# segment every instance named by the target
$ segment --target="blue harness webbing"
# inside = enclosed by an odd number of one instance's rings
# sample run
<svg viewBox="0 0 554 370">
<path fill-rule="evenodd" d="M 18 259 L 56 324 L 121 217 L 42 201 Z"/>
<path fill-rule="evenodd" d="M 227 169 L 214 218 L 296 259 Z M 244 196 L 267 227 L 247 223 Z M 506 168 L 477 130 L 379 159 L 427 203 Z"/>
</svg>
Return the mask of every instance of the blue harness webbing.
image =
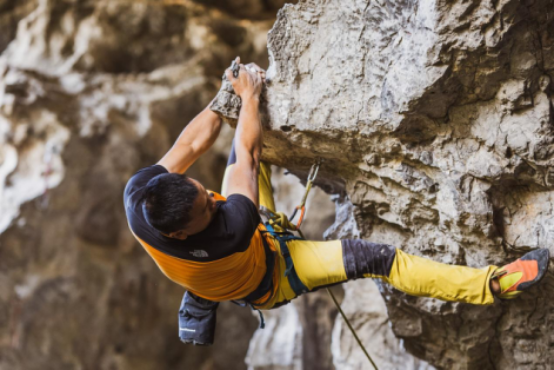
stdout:
<svg viewBox="0 0 554 370">
<path fill-rule="evenodd" d="M 283 256 L 286 265 L 285 276 L 288 280 L 291 287 L 297 296 L 298 296 L 309 291 L 309 290 L 300 279 L 295 269 L 293 261 L 289 250 L 286 242 L 290 240 L 303 240 L 303 238 L 298 237 L 294 235 L 289 232 L 276 232 L 272 225 L 266 223 L 265 225 L 268 233 L 269 233 L 275 238 L 279 241 L 281 254 Z"/>
<path fill-rule="evenodd" d="M 303 240 L 303 238 L 298 237 L 288 232 L 276 232 L 272 225 L 268 221 L 265 225 L 267 230 L 261 233 L 268 233 L 279 241 L 281 254 L 284 258 L 286 267 L 285 274 L 293 291 L 298 296 L 309 291 L 309 290 L 302 282 L 298 276 L 286 242 L 290 240 Z M 260 327 L 262 330 L 265 326 L 265 321 L 262 312 L 254 306 L 251 302 L 258 299 L 267 293 L 267 291 L 273 291 L 273 285 L 272 280 L 274 264 L 274 254 L 266 244 L 265 238 L 262 237 L 266 254 L 267 271 L 264 278 L 256 290 L 242 300 L 246 303 L 242 304 L 238 301 L 232 301 L 235 303 L 242 306 L 248 305 L 260 315 Z M 273 297 L 272 293 L 261 305 L 266 303 Z"/>
</svg>

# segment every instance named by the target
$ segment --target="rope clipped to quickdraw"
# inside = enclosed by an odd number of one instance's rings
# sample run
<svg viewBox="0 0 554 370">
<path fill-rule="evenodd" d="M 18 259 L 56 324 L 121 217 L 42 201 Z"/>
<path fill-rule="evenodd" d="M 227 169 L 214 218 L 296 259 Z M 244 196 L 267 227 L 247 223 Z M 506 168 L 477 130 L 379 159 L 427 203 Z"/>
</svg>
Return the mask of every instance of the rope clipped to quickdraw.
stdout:
<svg viewBox="0 0 554 370">
<path fill-rule="evenodd" d="M 264 207 L 260 207 L 260 212 L 266 216 L 270 225 L 280 231 L 285 231 L 289 230 L 298 232 L 303 239 L 305 239 L 300 229 L 305 213 L 306 209 L 305 205 L 307 200 L 308 195 L 317 176 L 321 163 L 321 159 L 317 159 L 310 169 L 306 185 L 306 190 L 300 204 L 295 209 L 290 219 L 282 212 L 274 212 Z M 378 370 L 378 368 L 360 339 L 341 307 L 333 292 L 328 288 L 326 288 L 327 291 L 345 322 L 353 335 L 356 341 L 372 365 L 375 370 Z M 295 225 L 292 221 L 295 217 L 298 211 L 300 211 L 300 215 L 297 223 Z"/>
</svg>

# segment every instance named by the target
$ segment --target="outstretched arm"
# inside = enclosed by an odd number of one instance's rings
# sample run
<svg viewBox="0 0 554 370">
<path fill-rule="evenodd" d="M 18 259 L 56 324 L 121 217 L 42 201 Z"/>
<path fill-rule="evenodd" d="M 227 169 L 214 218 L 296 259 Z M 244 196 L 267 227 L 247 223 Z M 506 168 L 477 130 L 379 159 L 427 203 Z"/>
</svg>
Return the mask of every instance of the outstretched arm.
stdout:
<svg viewBox="0 0 554 370">
<path fill-rule="evenodd" d="M 227 77 L 231 82 L 235 91 L 241 98 L 242 104 L 235 136 L 235 146 L 236 162 L 229 174 L 228 187 L 228 194 L 241 194 L 252 200 L 257 208 L 259 204 L 258 174 L 262 148 L 262 131 L 259 112 L 259 97 L 265 77 L 265 72 L 255 65 L 250 63 L 247 70 L 244 65 L 240 65 L 239 77 L 235 79 L 230 69 L 226 71 Z M 241 60 L 237 58 L 239 64 Z"/>
<path fill-rule="evenodd" d="M 171 173 L 183 173 L 204 153 L 213 145 L 219 134 L 221 127 L 221 118 L 207 107 L 200 113 L 186 126 L 173 146 L 158 163 L 164 167 Z"/>
</svg>

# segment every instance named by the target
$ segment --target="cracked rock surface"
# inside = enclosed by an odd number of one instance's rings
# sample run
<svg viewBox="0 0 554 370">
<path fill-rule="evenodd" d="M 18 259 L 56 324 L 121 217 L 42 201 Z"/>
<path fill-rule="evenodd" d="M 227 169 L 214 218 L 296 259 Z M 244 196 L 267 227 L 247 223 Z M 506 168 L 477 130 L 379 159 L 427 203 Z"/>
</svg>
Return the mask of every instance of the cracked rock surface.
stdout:
<svg viewBox="0 0 554 370">
<path fill-rule="evenodd" d="M 520 1 L 424 1 L 304 0 L 293 6 L 287 5 L 279 13 L 268 39 L 270 62 L 264 119 L 267 129 L 264 158 L 289 169 L 303 178 L 315 158 L 324 158 L 319 184 L 328 192 L 345 194 L 345 202 L 352 206 L 352 217 L 362 238 L 393 245 L 408 252 L 442 262 L 478 267 L 509 262 L 534 248 L 549 248 L 554 255 L 553 193 L 554 166 L 554 6 L 550 0 Z M 385 285 L 380 288 L 385 298 L 392 330 L 409 352 L 440 369 L 551 369 L 553 354 L 554 305 L 549 298 L 554 290 L 554 279 L 550 272 L 541 285 L 513 301 L 482 308 L 407 296 Z M 333 235 L 354 236 L 340 224 L 333 226 Z M 352 317 L 355 325 L 362 326 L 364 307 Z M 353 285 L 346 285 L 346 296 L 358 297 Z"/>
</svg>

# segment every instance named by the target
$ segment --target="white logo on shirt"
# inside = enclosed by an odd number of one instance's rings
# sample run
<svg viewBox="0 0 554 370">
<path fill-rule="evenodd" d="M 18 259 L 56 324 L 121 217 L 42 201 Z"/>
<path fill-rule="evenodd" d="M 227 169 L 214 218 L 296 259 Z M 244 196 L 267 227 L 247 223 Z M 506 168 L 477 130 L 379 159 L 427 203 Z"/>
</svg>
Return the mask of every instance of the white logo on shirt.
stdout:
<svg viewBox="0 0 554 370">
<path fill-rule="evenodd" d="M 197 258 L 208 257 L 209 257 L 208 253 L 204 250 L 195 250 L 192 252 L 188 252 L 191 254 L 195 257 Z"/>
</svg>

